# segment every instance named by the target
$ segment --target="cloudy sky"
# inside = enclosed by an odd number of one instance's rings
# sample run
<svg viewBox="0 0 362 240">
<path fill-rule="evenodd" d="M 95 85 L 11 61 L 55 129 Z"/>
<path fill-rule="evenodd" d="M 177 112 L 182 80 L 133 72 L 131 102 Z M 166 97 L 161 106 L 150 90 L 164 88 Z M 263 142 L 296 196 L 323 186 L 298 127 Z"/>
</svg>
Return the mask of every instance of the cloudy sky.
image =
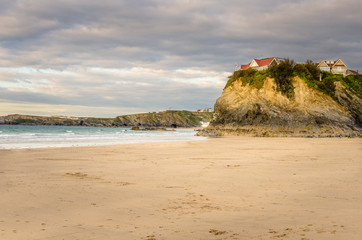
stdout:
<svg viewBox="0 0 362 240">
<path fill-rule="evenodd" d="M 362 71 L 362 0 L 252 0 L 231 0 L 227 1 L 205 0 L 104 0 L 100 1 L 86 0 L 0 0 L 0 115 L 15 113 L 39 115 L 59 115 L 113 117 L 124 114 L 175 109 L 195 110 L 212 106 L 221 93 L 229 75 L 233 72 L 235 64 L 247 64 L 253 58 L 274 57 L 289 57 L 298 61 L 342 58 L 349 68 Z"/>
</svg>

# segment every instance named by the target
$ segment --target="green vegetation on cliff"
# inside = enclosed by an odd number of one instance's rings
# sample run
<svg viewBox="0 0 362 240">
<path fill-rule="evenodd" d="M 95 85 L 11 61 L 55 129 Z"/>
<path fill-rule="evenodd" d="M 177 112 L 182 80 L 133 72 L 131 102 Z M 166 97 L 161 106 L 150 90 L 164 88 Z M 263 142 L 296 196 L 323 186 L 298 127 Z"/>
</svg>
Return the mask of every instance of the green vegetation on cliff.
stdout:
<svg viewBox="0 0 362 240">
<path fill-rule="evenodd" d="M 356 94 L 361 98 L 362 98 L 362 75 L 351 75 L 346 77 L 341 81 L 343 85 L 347 87 L 350 90 Z"/>
<path fill-rule="evenodd" d="M 267 77 L 274 77 L 278 90 L 289 98 L 294 98 L 294 88 L 292 82 L 293 77 L 298 76 L 304 80 L 310 88 L 314 88 L 330 96 L 336 100 L 335 93 L 335 82 L 339 81 L 347 88 L 361 98 L 362 98 L 362 75 L 352 75 L 344 77 L 343 75 L 333 74 L 329 72 L 322 71 L 310 60 L 303 64 L 296 64 L 293 60 L 287 59 L 286 61 L 270 66 L 268 70 L 258 71 L 250 69 L 235 71 L 227 83 L 225 87 L 226 88 L 232 85 L 237 80 L 242 80 L 243 85 L 248 84 L 259 89 L 263 87 L 264 81 Z"/>
<path fill-rule="evenodd" d="M 232 85 L 233 82 L 240 79 L 244 85 L 248 84 L 255 87 L 259 89 L 263 87 L 264 81 L 269 75 L 269 70 L 257 71 L 253 69 L 245 69 L 247 70 L 243 70 L 235 71 L 233 74 L 230 78 L 225 87 L 226 88 Z"/>
<path fill-rule="evenodd" d="M 292 83 L 292 79 L 295 74 L 294 73 L 294 68 L 295 64 L 294 60 L 292 60 L 287 59 L 287 60 L 282 62 L 279 64 L 275 64 L 271 66 L 270 66 L 268 70 L 270 74 L 275 80 L 277 86 L 277 90 L 281 92 L 289 98 L 293 98 L 294 96 L 294 87 Z"/>
</svg>

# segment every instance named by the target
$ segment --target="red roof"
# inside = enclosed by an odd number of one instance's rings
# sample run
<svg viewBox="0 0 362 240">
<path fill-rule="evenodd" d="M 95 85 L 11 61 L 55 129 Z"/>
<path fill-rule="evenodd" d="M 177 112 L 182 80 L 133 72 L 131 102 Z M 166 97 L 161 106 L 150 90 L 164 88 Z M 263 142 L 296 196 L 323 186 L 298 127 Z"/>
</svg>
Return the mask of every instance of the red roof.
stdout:
<svg viewBox="0 0 362 240">
<path fill-rule="evenodd" d="M 275 58 L 267 58 L 263 59 L 254 59 L 260 68 L 261 65 L 262 66 L 266 66 L 270 65 Z M 241 65 L 240 68 L 242 70 L 249 68 L 250 64 L 250 63 L 246 65 Z"/>
<path fill-rule="evenodd" d="M 259 66 L 263 66 L 270 65 L 274 58 L 266 58 L 264 59 L 260 59 L 262 60 L 255 59 L 255 60 Z"/>
<path fill-rule="evenodd" d="M 241 65 L 240 68 L 242 70 L 247 69 L 249 67 L 250 63 L 246 65 Z"/>
</svg>

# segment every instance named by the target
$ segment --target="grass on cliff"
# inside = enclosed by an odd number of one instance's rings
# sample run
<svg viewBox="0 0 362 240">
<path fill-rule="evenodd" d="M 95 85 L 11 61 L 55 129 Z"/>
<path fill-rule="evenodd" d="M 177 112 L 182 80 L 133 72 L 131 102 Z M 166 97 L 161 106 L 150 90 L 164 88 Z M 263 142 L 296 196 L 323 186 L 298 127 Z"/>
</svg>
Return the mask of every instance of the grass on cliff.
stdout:
<svg viewBox="0 0 362 240">
<path fill-rule="evenodd" d="M 289 98 L 294 98 L 294 87 L 292 83 L 293 77 L 298 76 L 304 80 L 310 88 L 314 88 L 330 96 L 335 99 L 335 86 L 334 82 L 339 81 L 348 89 L 361 98 L 362 98 L 362 75 L 352 75 L 344 77 L 343 75 L 330 73 L 331 72 L 321 71 L 316 64 L 309 60 L 303 64 L 296 64 L 294 60 L 286 59 L 286 60 L 277 65 L 277 64 L 270 66 L 267 70 L 259 71 L 252 69 L 250 69 L 235 71 L 228 81 L 224 89 L 232 85 L 237 80 L 241 80 L 243 85 L 248 84 L 259 89 L 263 87 L 264 81 L 268 76 L 274 78 L 277 86 L 277 90 Z"/>
<path fill-rule="evenodd" d="M 304 64 L 298 64 L 294 66 L 293 70 L 293 75 L 301 78 L 307 83 L 308 87 L 314 88 L 330 96 L 335 99 L 335 82 L 337 81 L 341 82 L 344 86 L 359 97 L 362 98 L 362 75 L 352 75 L 344 77 L 342 74 L 336 74 L 318 69 L 317 66 L 309 61 Z"/>
<path fill-rule="evenodd" d="M 362 98 L 362 75 L 352 75 L 345 77 L 341 82 L 350 90 L 355 93 L 361 98 Z"/>
<path fill-rule="evenodd" d="M 245 69 L 247 70 L 243 70 L 235 71 L 228 81 L 225 87 L 226 88 L 232 85 L 233 82 L 240 79 L 244 85 L 248 84 L 259 89 L 263 87 L 264 81 L 269 74 L 268 71 L 269 70 L 257 71 L 253 69 Z"/>
</svg>

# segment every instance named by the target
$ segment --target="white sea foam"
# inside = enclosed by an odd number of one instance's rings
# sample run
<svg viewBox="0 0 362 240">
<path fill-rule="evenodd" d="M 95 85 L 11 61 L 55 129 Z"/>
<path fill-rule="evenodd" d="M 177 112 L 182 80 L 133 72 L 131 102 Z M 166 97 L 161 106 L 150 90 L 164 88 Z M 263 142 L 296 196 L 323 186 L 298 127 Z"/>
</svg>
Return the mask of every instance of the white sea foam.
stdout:
<svg viewBox="0 0 362 240">
<path fill-rule="evenodd" d="M 59 147 L 82 146 L 92 146 L 105 145 L 124 144 L 150 142 L 178 141 L 201 140 L 206 138 L 200 137 L 195 137 L 195 132 L 192 130 L 160 131 L 133 131 L 129 129 L 109 128 L 72 127 L 56 126 L 12 126 L 0 125 L 1 132 L 0 137 L 0 149 L 29 148 Z"/>
</svg>

